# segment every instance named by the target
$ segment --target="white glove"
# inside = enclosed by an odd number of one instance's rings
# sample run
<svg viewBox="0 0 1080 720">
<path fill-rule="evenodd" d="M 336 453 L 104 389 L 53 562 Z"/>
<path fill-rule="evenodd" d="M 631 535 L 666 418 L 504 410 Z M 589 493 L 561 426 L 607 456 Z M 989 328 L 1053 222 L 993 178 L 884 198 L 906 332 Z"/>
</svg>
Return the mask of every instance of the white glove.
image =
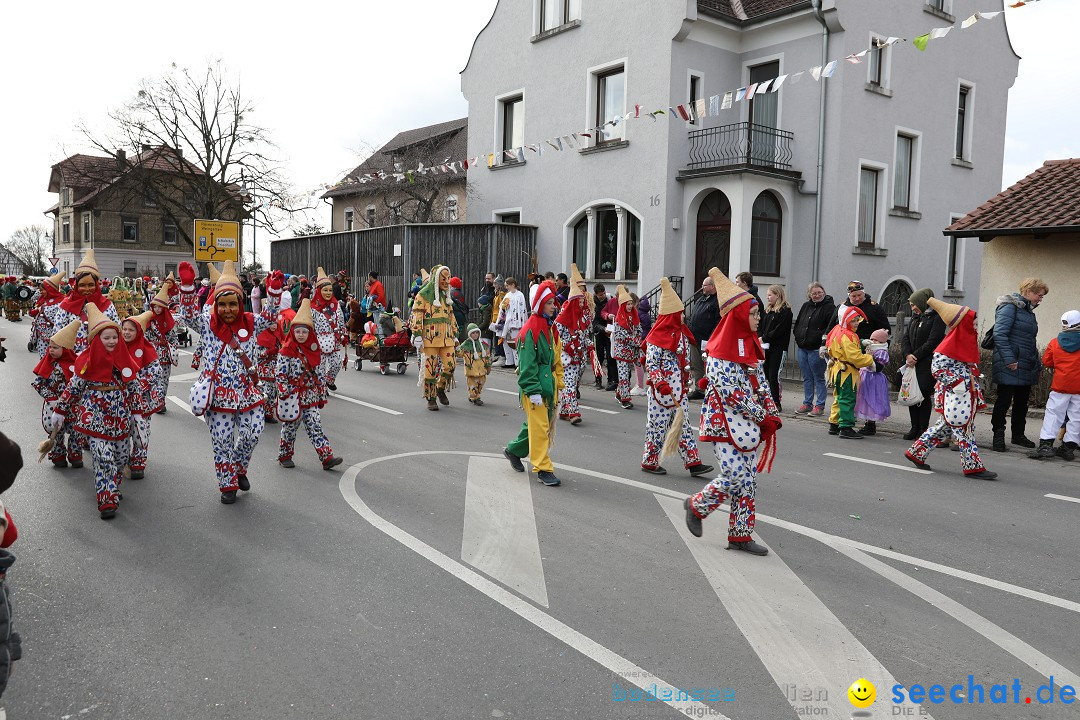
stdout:
<svg viewBox="0 0 1080 720">
<path fill-rule="evenodd" d="M 424 344 L 422 336 L 418 335 L 413 337 L 412 344 L 417 351 L 421 350 Z"/>
<path fill-rule="evenodd" d="M 535 406 L 539 406 L 543 404 L 543 397 L 539 394 L 535 394 L 528 396 L 530 403 Z"/>
<path fill-rule="evenodd" d="M 823 346 L 818 349 L 818 354 L 821 359 L 826 359 L 828 355 L 827 347 Z"/>
<path fill-rule="evenodd" d="M 770 346 L 770 344 L 768 343 L 762 343 L 762 347 L 764 350 L 768 350 Z"/>
<path fill-rule="evenodd" d="M 66 419 L 65 416 L 53 411 L 51 419 L 53 430 L 59 430 L 63 425 Z"/>
<path fill-rule="evenodd" d="M 962 397 L 969 393 L 965 382 L 961 382 L 950 388 L 950 392 L 952 392 L 958 396 Z"/>
</svg>

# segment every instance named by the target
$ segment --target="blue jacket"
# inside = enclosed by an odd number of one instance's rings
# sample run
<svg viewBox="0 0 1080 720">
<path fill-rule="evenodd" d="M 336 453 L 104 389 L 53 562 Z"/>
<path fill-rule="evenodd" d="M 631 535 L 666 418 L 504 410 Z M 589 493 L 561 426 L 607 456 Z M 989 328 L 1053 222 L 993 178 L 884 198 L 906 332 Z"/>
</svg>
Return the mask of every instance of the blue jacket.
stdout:
<svg viewBox="0 0 1080 720">
<path fill-rule="evenodd" d="M 1001 385 L 1026 386 L 1034 385 L 1038 380 L 1042 366 L 1036 343 L 1038 324 L 1030 302 L 1018 293 L 999 297 L 995 312 L 994 333 L 994 348 L 992 358 L 992 378 L 994 383 Z M 1006 367 L 1014 362 L 1019 365 L 1014 371 Z"/>
</svg>

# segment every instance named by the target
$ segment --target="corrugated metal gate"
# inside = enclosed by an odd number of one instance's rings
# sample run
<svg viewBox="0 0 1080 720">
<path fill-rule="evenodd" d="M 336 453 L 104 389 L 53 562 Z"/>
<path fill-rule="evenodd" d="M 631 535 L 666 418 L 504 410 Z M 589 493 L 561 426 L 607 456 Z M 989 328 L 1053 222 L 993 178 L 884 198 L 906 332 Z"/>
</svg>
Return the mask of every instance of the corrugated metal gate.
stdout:
<svg viewBox="0 0 1080 720">
<path fill-rule="evenodd" d="M 440 264 L 449 266 L 453 274 L 462 279 L 464 294 L 471 307 L 480 293 L 485 273 L 491 271 L 523 280 L 533 270 L 532 259 L 536 253 L 536 226 L 501 223 L 485 224 L 438 224 L 404 225 L 316 235 L 273 241 L 271 245 L 271 267 L 293 274 L 304 274 L 313 279 L 317 267 L 321 266 L 330 274 L 345 269 L 353 279 L 353 293 L 361 291 L 368 272 L 376 270 L 396 308 L 403 308 L 413 272 Z"/>
</svg>

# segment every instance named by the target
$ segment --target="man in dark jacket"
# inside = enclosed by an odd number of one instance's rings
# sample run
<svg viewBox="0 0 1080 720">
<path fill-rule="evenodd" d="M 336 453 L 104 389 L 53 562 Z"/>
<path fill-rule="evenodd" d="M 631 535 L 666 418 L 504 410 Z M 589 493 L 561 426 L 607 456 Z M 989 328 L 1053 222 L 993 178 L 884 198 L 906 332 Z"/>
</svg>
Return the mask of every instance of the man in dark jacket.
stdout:
<svg viewBox="0 0 1080 720">
<path fill-rule="evenodd" d="M 903 436 L 905 440 L 915 440 L 927 430 L 932 413 L 935 381 L 932 375 L 931 366 L 934 352 L 946 335 L 946 328 L 942 319 L 927 302 L 934 296 L 932 289 L 924 288 L 913 293 L 909 298 L 912 316 L 902 340 L 901 353 L 907 367 L 914 367 L 919 388 L 924 399 L 918 406 L 908 406 L 911 426 L 908 432 Z"/>
<path fill-rule="evenodd" d="M 602 318 L 601 314 L 609 299 L 607 295 L 605 286 L 598 282 L 594 287 L 594 310 L 593 323 L 594 343 L 599 363 L 603 368 L 606 358 L 610 360 L 610 348 L 606 329 L 607 321 Z M 603 377 L 595 377 L 596 388 L 605 388 Z M 613 383 L 611 389 L 615 388 Z"/>
<path fill-rule="evenodd" d="M 701 289 L 702 294 L 694 304 L 690 322 L 690 331 L 694 336 L 695 342 L 691 344 L 691 355 L 692 391 L 688 394 L 688 398 L 694 400 L 701 400 L 704 396 L 703 392 L 698 388 L 697 383 L 704 375 L 704 362 L 702 352 L 702 344 L 708 340 L 719 321 L 719 308 L 716 298 L 716 290 L 712 278 L 707 275 L 702 282 Z"/>
<path fill-rule="evenodd" d="M 863 283 L 857 281 L 853 281 L 848 284 L 847 291 L 847 301 L 838 308 L 837 317 L 842 316 L 844 311 L 847 307 L 858 307 L 866 316 L 866 321 L 859 323 L 856 329 L 856 333 L 861 340 L 868 340 L 873 332 L 879 329 L 892 330 L 889 318 L 882 307 L 873 301 L 870 295 L 865 292 Z"/>
</svg>

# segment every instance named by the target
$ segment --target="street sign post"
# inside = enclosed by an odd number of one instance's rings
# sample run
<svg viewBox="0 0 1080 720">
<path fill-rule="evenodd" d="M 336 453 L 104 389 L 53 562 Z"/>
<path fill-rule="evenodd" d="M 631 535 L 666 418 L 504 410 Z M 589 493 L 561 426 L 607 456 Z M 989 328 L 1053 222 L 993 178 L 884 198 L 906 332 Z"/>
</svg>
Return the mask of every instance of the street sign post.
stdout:
<svg viewBox="0 0 1080 720">
<path fill-rule="evenodd" d="M 194 232 L 195 248 L 194 259 L 199 262 L 221 262 L 228 260 L 239 263 L 239 223 L 234 221 L 207 220 L 197 219 L 194 222 Z"/>
</svg>

